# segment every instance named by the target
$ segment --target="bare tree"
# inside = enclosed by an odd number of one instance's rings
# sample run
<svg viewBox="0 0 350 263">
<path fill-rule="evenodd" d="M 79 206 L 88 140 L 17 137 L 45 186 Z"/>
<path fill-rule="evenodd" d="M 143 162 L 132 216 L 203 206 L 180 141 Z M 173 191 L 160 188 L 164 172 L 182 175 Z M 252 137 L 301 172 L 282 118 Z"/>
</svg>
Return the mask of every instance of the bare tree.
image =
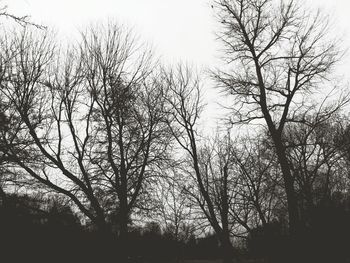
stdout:
<svg viewBox="0 0 350 263">
<path fill-rule="evenodd" d="M 193 73 L 189 67 L 179 65 L 175 71 L 166 72 L 166 79 L 168 87 L 167 99 L 168 105 L 169 123 L 173 135 L 180 146 L 184 150 L 186 158 L 184 171 L 192 180 L 188 182 L 185 186 L 186 193 L 194 200 L 215 232 L 221 244 L 224 262 L 231 262 L 233 254 L 232 245 L 230 238 L 231 225 L 229 221 L 229 209 L 232 198 L 231 194 L 232 189 L 229 185 L 230 177 L 230 161 L 225 154 L 215 153 L 211 148 L 200 145 L 201 140 L 198 131 L 197 122 L 203 107 L 201 100 L 201 93 L 200 84 L 197 76 Z M 223 147 L 219 150 L 226 151 L 230 151 L 228 147 Z"/>
<path fill-rule="evenodd" d="M 58 52 L 47 33 L 38 38 L 28 31 L 15 35 L 10 45 L 6 45 L 1 55 L 2 66 L 1 91 L 7 106 L 5 113 L 9 120 L 11 129 L 1 136 L 8 150 L 2 152 L 27 174 L 26 180 L 30 180 L 36 185 L 66 196 L 103 232 L 111 232 L 107 219 L 111 213 L 117 214 L 121 244 L 125 245 L 127 240 L 128 224 L 132 212 L 139 207 L 152 189 L 151 179 L 160 172 L 159 164 L 167 158 L 167 148 L 170 143 L 168 128 L 163 115 L 162 89 L 152 72 L 152 53 L 138 44 L 131 32 L 113 24 L 107 26 L 96 27 L 84 33 L 80 46 L 66 52 Z M 126 247 L 120 249 L 121 258 L 126 258 Z"/>
<path fill-rule="evenodd" d="M 82 178 L 73 171 L 68 171 L 71 167 L 64 162 L 62 150 L 63 146 L 62 130 L 63 114 L 55 114 L 64 110 L 64 98 L 60 103 L 60 108 L 55 108 L 56 98 L 54 90 L 47 83 L 46 78 L 50 71 L 50 67 L 55 57 L 55 48 L 47 32 L 39 37 L 35 37 L 33 32 L 25 30 L 12 36 L 12 41 L 5 46 L 2 53 L 2 61 L 8 61 L 7 65 L 3 63 L 4 72 L 1 80 L 2 84 L 1 91 L 7 106 L 5 113 L 10 123 L 10 130 L 3 134 L 2 140 L 6 146 L 6 155 L 41 185 L 47 186 L 51 189 L 67 196 L 78 206 L 81 211 L 100 227 L 104 224 L 100 206 L 88 186 L 90 182 L 84 182 Z M 54 127 L 57 120 L 58 126 Z M 88 206 L 91 202 L 92 209 Z M 58 137 L 55 136 L 58 131 Z"/>
<path fill-rule="evenodd" d="M 191 206 L 187 196 L 183 187 L 183 182 L 187 180 L 180 170 L 172 167 L 166 177 L 159 180 L 159 188 L 155 191 L 159 201 L 159 209 L 161 221 L 160 223 L 164 226 L 165 232 L 170 235 L 176 241 L 186 241 L 189 237 L 190 234 L 194 232 L 194 229 L 189 229 L 191 224 L 192 212 Z"/>
<path fill-rule="evenodd" d="M 269 149 L 269 145 L 262 135 L 255 138 L 245 138 L 237 141 L 231 157 L 233 162 L 237 167 L 235 175 L 237 178 L 237 183 L 235 189 L 237 206 L 231 210 L 233 215 L 239 221 L 245 222 L 248 231 L 261 225 L 264 227 L 279 217 L 275 211 L 284 206 L 285 195 L 281 190 L 281 181 L 279 177 L 280 170 L 276 161 L 274 150 Z M 240 206 L 252 207 L 251 212 L 245 218 L 241 215 L 243 210 Z"/>
<path fill-rule="evenodd" d="M 29 20 L 29 16 L 18 16 L 9 12 L 8 11 L 8 6 L 6 5 L 0 5 L 0 16 L 1 18 L 5 18 L 18 24 L 22 26 L 22 27 L 31 26 L 41 29 L 45 29 L 45 27 L 41 25 L 34 23 Z M 2 167 L 7 158 L 3 155 L 0 158 L 0 196 L 2 200 L 2 201 L 4 205 L 6 198 L 7 200 L 6 194 L 4 190 L 4 184 L 5 184 L 7 180 L 7 176 L 4 175 L 8 173 L 5 171 L 7 170 Z M 4 132 L 9 129 L 8 128 L 8 121 L 6 115 L 2 112 L 4 111 L 2 103 L 3 103 L 0 99 L 0 132 Z M 4 148 L 6 146 L 0 143 L 0 148 Z"/>
<path fill-rule="evenodd" d="M 287 151 L 291 166 L 291 169 L 296 181 L 299 198 L 301 214 L 303 221 L 307 223 L 311 219 L 307 217 L 311 210 L 317 206 L 329 204 L 333 192 L 338 190 L 336 186 L 339 182 L 346 187 L 348 183 L 344 175 L 346 174 L 343 152 L 339 148 L 337 144 L 337 135 L 341 133 L 346 122 L 338 112 L 330 112 L 324 110 L 316 112 L 310 111 L 304 115 L 305 122 L 301 123 L 289 123 L 286 127 L 284 137 L 287 143 Z"/>
<path fill-rule="evenodd" d="M 82 61 L 86 85 L 91 95 L 95 111 L 91 113 L 91 118 L 95 120 L 99 126 L 94 151 L 101 154 L 89 159 L 98 167 L 98 171 L 112 187 L 117 195 L 119 205 L 118 212 L 120 223 L 120 235 L 122 240 L 126 239 L 128 216 L 141 200 L 140 195 L 144 198 L 152 184 L 148 185 L 149 179 L 157 175 L 158 164 L 167 159 L 167 149 L 171 142 L 164 115 L 162 95 L 163 90 L 157 79 L 157 75 L 152 73 L 153 68 L 152 53 L 138 44 L 135 37 L 129 31 L 123 32 L 122 28 L 110 25 L 106 28 L 94 28 L 88 33 L 83 35 L 83 43 L 81 47 Z"/>
<path fill-rule="evenodd" d="M 290 230 L 291 234 L 296 232 L 299 218 L 294 180 L 286 152 L 286 147 L 283 137 L 283 132 L 287 123 L 291 120 L 295 121 L 297 117 L 296 113 L 305 110 L 310 103 L 309 94 L 318 89 L 331 71 L 341 55 L 337 41 L 332 41 L 327 34 L 329 28 L 327 19 L 318 12 L 314 13 L 303 12 L 301 8 L 293 1 L 281 1 L 277 2 L 270 0 L 217 0 L 214 7 L 223 30 L 218 34 L 225 47 L 224 53 L 225 61 L 229 63 L 228 69 L 220 71 L 214 74 L 217 84 L 233 95 L 235 105 L 232 123 L 250 123 L 255 120 L 263 119 L 266 124 L 276 150 L 277 158 L 280 164 L 287 198 Z"/>
</svg>

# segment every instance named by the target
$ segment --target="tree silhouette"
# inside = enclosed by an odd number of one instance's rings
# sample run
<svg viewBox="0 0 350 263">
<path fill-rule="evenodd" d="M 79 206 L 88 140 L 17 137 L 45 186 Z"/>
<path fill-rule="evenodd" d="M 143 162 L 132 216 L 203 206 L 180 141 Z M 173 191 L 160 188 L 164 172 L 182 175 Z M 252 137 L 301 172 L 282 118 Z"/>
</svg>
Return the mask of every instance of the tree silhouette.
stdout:
<svg viewBox="0 0 350 263">
<path fill-rule="evenodd" d="M 297 232 L 299 217 L 296 193 L 293 174 L 288 159 L 283 134 L 287 123 L 291 121 L 304 121 L 297 119 L 298 113 L 307 111 L 314 102 L 309 100 L 307 95 L 318 90 L 322 83 L 332 70 L 342 54 L 337 41 L 327 36 L 329 28 L 327 20 L 318 12 L 305 12 L 293 1 L 275 3 L 274 1 L 220 0 L 215 2 L 215 10 L 222 29 L 218 35 L 225 48 L 224 53 L 225 61 L 229 63 L 228 68 L 214 73 L 214 77 L 220 87 L 232 95 L 234 102 L 232 123 L 251 123 L 255 121 L 263 120 L 267 127 L 275 148 L 281 171 L 288 203 L 288 211 L 291 234 Z M 348 101 L 348 96 L 344 96 L 335 107 L 342 105 Z"/>
</svg>

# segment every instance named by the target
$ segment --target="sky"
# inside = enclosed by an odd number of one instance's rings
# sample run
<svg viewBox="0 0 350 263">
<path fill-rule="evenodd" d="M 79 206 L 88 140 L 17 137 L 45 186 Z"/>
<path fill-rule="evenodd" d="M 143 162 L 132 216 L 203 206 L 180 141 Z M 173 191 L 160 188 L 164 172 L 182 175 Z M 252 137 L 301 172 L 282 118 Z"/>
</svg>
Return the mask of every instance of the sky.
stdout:
<svg viewBox="0 0 350 263">
<path fill-rule="evenodd" d="M 215 39 L 215 30 L 217 26 L 211 6 L 210 0 L 2 0 L 2 4 L 7 4 L 10 12 L 19 15 L 30 15 L 33 22 L 49 26 L 58 32 L 60 37 L 69 38 L 75 35 L 90 23 L 112 19 L 131 27 L 140 35 L 143 40 L 153 45 L 157 54 L 161 56 L 165 61 L 172 63 L 180 60 L 195 65 L 199 68 L 209 68 L 215 65 L 220 54 L 218 43 Z M 319 8 L 329 15 L 334 26 L 333 32 L 341 36 L 344 44 L 344 48 L 350 48 L 350 0 L 305 0 L 301 2 L 311 9 Z M 339 66 L 339 74 L 346 74 L 350 69 L 350 49 Z M 210 102 L 211 112 L 216 112 L 217 106 Z M 213 98 L 211 90 L 206 97 Z M 347 81 L 350 78 L 346 76 Z"/>
<path fill-rule="evenodd" d="M 217 52 L 218 46 L 215 40 L 215 22 L 214 15 L 210 6 L 210 0 L 2 0 L 3 3 L 8 5 L 10 11 L 16 14 L 25 15 L 30 15 L 33 21 L 54 27 L 61 34 L 67 37 L 78 32 L 91 22 L 109 19 L 115 19 L 132 27 L 141 35 L 144 40 L 153 44 L 158 54 L 169 60 L 184 60 L 202 66 L 210 66 L 218 56 Z M 312 8 L 321 8 L 329 14 L 335 25 L 335 30 L 343 35 L 346 43 L 350 46 L 350 0 L 303 0 Z"/>
<path fill-rule="evenodd" d="M 148 42 L 155 46 L 157 53 L 171 60 L 186 60 L 201 65 L 209 65 L 215 52 L 215 44 L 213 31 L 214 23 L 210 6 L 207 0 L 61 0 L 57 1 L 51 0 L 8 0 L 8 5 L 10 10 L 17 14 L 29 14 L 32 18 L 32 20 L 55 28 L 66 36 L 77 32 L 82 29 L 91 22 L 109 19 L 116 19 L 119 23 L 123 23 L 133 28 L 139 34 L 143 40 Z"/>
</svg>

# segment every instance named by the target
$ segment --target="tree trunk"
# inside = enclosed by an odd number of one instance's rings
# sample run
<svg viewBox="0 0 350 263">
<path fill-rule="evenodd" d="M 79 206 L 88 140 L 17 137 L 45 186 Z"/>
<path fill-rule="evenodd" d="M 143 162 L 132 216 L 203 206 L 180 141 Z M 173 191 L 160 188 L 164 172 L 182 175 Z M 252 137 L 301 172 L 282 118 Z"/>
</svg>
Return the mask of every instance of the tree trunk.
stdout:
<svg viewBox="0 0 350 263">
<path fill-rule="evenodd" d="M 120 251 L 119 256 L 120 262 L 128 262 L 129 249 L 128 238 L 128 216 L 127 205 L 127 201 L 126 197 L 122 198 L 121 198 L 119 214 L 119 226 L 120 230 L 119 235 L 119 240 L 120 248 L 119 246 Z"/>
<path fill-rule="evenodd" d="M 284 146 L 280 139 L 274 139 L 276 150 L 277 156 L 281 167 L 284 183 L 287 199 L 288 208 L 289 224 L 289 231 L 291 235 L 296 235 L 298 228 L 299 217 L 297 201 L 295 191 L 294 184 L 294 180 L 292 176 L 289 164 L 287 158 Z"/>
<path fill-rule="evenodd" d="M 230 240 L 229 235 L 228 233 L 222 233 L 220 238 L 221 248 L 222 257 L 223 263 L 232 263 L 233 257 L 233 247 Z"/>
</svg>

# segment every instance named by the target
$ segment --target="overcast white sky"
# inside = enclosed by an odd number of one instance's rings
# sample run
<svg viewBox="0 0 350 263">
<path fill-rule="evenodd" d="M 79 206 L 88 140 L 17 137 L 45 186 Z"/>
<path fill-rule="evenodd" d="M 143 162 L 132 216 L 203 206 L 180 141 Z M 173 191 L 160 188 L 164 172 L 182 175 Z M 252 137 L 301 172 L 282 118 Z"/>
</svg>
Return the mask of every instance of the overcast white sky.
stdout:
<svg viewBox="0 0 350 263">
<path fill-rule="evenodd" d="M 70 36 L 75 34 L 90 22 L 104 21 L 108 18 L 117 20 L 135 28 L 144 40 L 150 42 L 155 48 L 156 54 L 160 55 L 168 62 L 183 60 L 195 64 L 199 67 L 209 67 L 214 64 L 218 55 L 217 51 L 218 47 L 214 33 L 216 25 L 210 5 L 210 0 L 1 0 L 9 6 L 9 11 L 19 15 L 30 15 L 32 21 L 53 27 L 63 36 Z M 334 32 L 343 36 L 345 47 L 350 47 L 350 0 L 299 0 L 303 3 L 307 4 L 309 8 L 320 8 L 331 16 L 334 26 Z M 349 53 L 340 66 L 340 72 L 347 74 L 350 69 L 350 57 Z M 211 105 L 211 112 L 215 112 L 215 106 Z M 350 80 L 349 76 L 344 78 Z"/>
<path fill-rule="evenodd" d="M 109 18 L 115 18 L 119 21 L 135 27 L 144 39 L 150 42 L 156 47 L 157 53 L 168 59 L 183 59 L 201 65 L 206 66 L 212 63 L 217 47 L 214 33 L 215 23 L 210 5 L 210 0 L 1 0 L 7 4 L 10 10 L 17 14 L 29 14 L 34 21 L 52 26 L 63 34 L 68 35 L 81 29 L 89 22 Z M 308 5 L 313 8 L 321 7 L 334 18 L 336 26 L 335 31 L 344 33 L 345 42 L 350 46 L 350 0 L 308 0 Z"/>
<path fill-rule="evenodd" d="M 210 6 L 206 0 L 7 0 L 9 8 L 15 13 L 26 14 L 30 14 L 33 20 L 56 27 L 61 33 L 68 34 L 75 32 L 82 28 L 91 21 L 106 20 L 106 18 L 114 18 L 119 22 L 124 23 L 135 28 L 137 33 L 141 35 L 143 39 L 153 44 L 156 48 L 157 54 L 160 54 L 168 59 L 183 59 L 195 62 L 201 64 L 209 64 L 214 53 L 215 49 L 214 35 L 212 34 L 213 28 L 213 20 Z"/>
</svg>

